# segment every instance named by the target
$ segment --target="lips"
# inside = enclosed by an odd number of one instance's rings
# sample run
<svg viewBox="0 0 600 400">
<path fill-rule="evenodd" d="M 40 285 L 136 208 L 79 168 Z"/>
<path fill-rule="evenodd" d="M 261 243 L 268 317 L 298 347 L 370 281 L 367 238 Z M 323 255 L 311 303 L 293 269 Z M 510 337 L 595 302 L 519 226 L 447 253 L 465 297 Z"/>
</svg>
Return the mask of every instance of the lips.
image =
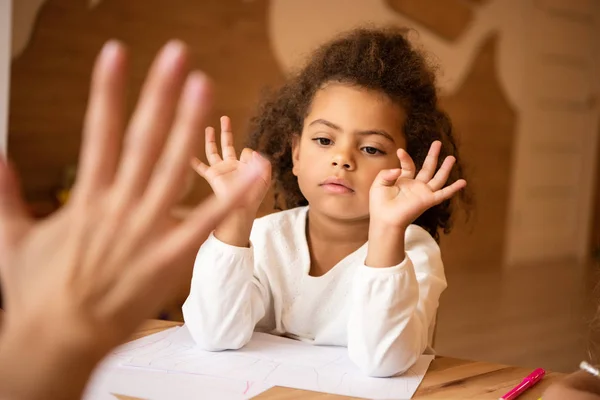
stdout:
<svg viewBox="0 0 600 400">
<path fill-rule="evenodd" d="M 341 194 L 346 193 L 353 193 L 354 191 L 350 183 L 346 180 L 341 178 L 335 177 L 330 177 L 323 181 L 320 185 L 322 187 L 328 191 L 333 193 L 337 193 Z"/>
</svg>

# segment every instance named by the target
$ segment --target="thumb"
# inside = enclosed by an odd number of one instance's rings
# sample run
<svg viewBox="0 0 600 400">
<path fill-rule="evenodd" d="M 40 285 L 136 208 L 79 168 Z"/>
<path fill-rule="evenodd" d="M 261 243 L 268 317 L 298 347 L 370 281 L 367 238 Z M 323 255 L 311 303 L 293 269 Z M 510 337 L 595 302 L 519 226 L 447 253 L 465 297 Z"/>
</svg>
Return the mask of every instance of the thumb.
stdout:
<svg viewBox="0 0 600 400">
<path fill-rule="evenodd" d="M 28 212 L 21 193 L 20 186 L 13 169 L 0 154 L 0 253 L 5 253 L 9 251 L 29 228 L 32 224 L 32 219 Z"/>
<path fill-rule="evenodd" d="M 381 170 L 374 181 L 373 186 L 395 186 L 397 179 L 400 177 L 402 170 L 398 168 L 396 169 L 389 169 Z"/>
<path fill-rule="evenodd" d="M 252 157 L 250 163 L 252 163 L 254 168 L 261 172 L 262 172 L 261 176 L 267 175 L 269 183 L 271 178 L 271 164 L 269 160 L 258 152 L 254 151 L 252 154 Z"/>
</svg>

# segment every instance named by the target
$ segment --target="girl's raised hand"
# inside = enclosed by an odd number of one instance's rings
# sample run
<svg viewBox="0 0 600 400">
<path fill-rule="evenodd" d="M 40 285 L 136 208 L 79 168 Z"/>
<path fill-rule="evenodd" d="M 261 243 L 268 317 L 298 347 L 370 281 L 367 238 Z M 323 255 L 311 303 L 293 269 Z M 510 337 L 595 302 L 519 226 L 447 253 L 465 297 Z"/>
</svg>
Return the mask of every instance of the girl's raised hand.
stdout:
<svg viewBox="0 0 600 400">
<path fill-rule="evenodd" d="M 217 198 L 224 199 L 229 196 L 233 186 L 238 182 L 240 176 L 246 173 L 248 169 L 253 168 L 260 171 L 260 178 L 247 194 L 246 200 L 241 206 L 255 214 L 269 188 L 271 181 L 271 166 L 268 160 L 249 148 L 244 148 L 238 160 L 235 150 L 230 118 L 224 115 L 221 119 L 221 144 L 222 154 L 220 155 L 217 147 L 215 130 L 212 126 L 205 129 L 205 151 L 208 165 L 195 157 L 192 161 L 192 165 L 196 172 L 209 183 Z"/>
<path fill-rule="evenodd" d="M 412 159 L 404 149 L 398 149 L 397 154 L 401 164 L 401 169 L 382 170 L 375 179 L 370 191 L 370 213 L 371 223 L 378 222 L 386 226 L 391 226 L 405 229 L 419 217 L 426 210 L 450 198 L 467 185 L 465 179 L 460 179 L 448 186 L 445 186 L 455 161 L 453 156 L 447 156 L 437 173 L 436 168 L 441 148 L 441 142 L 435 141 L 431 146 L 422 168 L 417 175 L 415 165 Z"/>
</svg>

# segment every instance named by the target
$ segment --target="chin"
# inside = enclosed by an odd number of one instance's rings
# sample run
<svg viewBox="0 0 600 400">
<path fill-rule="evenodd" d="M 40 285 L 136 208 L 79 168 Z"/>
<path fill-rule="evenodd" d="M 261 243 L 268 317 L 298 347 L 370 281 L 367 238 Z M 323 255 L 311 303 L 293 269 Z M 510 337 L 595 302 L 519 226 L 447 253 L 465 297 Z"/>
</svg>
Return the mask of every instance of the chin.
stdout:
<svg viewBox="0 0 600 400">
<path fill-rule="evenodd" d="M 311 201 L 309 200 L 310 209 L 321 214 L 333 219 L 348 221 L 355 221 L 367 219 L 369 218 L 368 206 L 366 206 L 352 203 L 356 203 L 350 199 L 343 199 L 335 197 L 331 198 L 322 198 Z"/>
</svg>

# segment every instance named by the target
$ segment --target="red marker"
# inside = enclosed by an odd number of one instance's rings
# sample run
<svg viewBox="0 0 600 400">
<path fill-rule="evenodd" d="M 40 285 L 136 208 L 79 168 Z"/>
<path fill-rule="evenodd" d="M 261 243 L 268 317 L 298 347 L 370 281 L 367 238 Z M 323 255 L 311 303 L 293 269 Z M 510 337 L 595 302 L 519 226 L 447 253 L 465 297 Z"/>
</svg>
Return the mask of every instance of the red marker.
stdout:
<svg viewBox="0 0 600 400">
<path fill-rule="evenodd" d="M 499 400 L 513 400 L 517 398 L 527 390 L 532 387 L 537 383 L 543 378 L 545 374 L 545 370 L 538 368 L 525 378 L 524 378 L 522 382 L 510 391 L 501 397 Z"/>
</svg>

